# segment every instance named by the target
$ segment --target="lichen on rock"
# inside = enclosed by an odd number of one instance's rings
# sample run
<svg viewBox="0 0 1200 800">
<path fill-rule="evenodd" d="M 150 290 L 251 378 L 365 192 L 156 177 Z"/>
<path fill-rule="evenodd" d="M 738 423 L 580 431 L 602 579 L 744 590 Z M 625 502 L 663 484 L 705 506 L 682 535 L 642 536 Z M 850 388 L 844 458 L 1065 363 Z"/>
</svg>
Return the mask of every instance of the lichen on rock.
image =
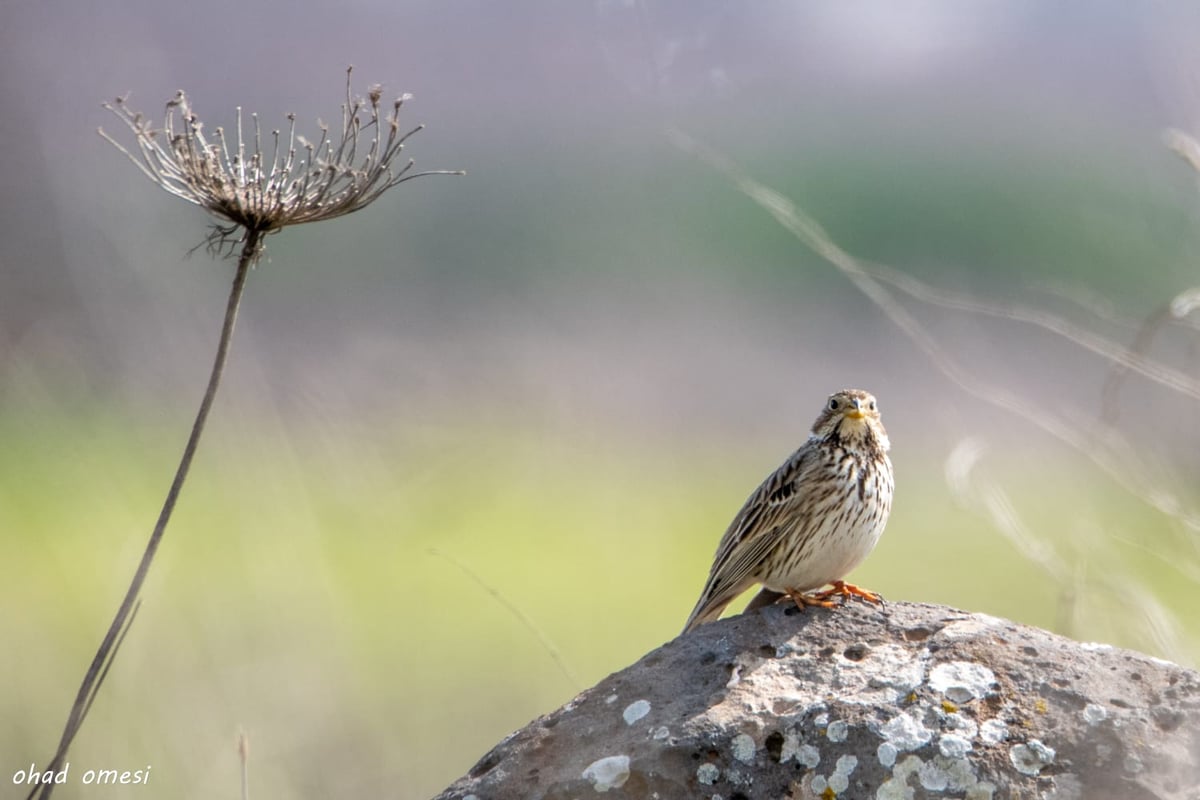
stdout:
<svg viewBox="0 0 1200 800">
<path fill-rule="evenodd" d="M 506 739 L 436 800 L 459 800 L 475 794 L 480 800 L 586 798 L 603 792 L 605 798 L 848 799 L 922 798 L 988 800 L 1016 797 L 1098 800 L 1200 799 L 1200 674 L 1162 660 L 1115 648 L 1081 644 L 1035 628 L 939 606 L 895 602 L 882 609 L 858 604 L 799 613 L 784 604 L 710 624 L 672 641 Z M 635 701 L 627 706 L 610 701 L 617 696 Z"/>
</svg>

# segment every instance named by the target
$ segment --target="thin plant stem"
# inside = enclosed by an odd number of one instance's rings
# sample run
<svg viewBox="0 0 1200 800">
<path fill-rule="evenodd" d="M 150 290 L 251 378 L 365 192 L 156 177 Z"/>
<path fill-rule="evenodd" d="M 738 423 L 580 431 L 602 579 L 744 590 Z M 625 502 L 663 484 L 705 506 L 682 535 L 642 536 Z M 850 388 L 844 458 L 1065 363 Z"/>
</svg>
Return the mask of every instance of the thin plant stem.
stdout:
<svg viewBox="0 0 1200 800">
<path fill-rule="evenodd" d="M 241 770 L 241 800 L 248 800 L 249 795 L 248 786 L 248 765 L 249 747 L 248 736 L 244 730 L 239 732 L 237 747 Z"/>
<path fill-rule="evenodd" d="M 62 768 L 69 748 L 78 732 L 132 622 L 139 595 L 189 471 L 227 363 L 237 316 L 250 269 L 260 254 L 265 230 L 247 229 L 229 297 L 217 350 L 207 386 L 179 464 L 154 528 L 139 564 L 122 602 L 83 679 L 67 721 L 57 750 L 51 761 L 42 770 L 56 773 Z M 53 781 L 36 785 L 28 796 L 28 800 L 49 800 L 54 787 Z"/>
<path fill-rule="evenodd" d="M 430 548 L 428 553 L 445 559 L 455 566 L 503 605 L 523 625 L 535 636 L 575 691 L 579 691 L 583 685 L 568 665 L 558 649 L 528 615 L 459 559 L 435 548 Z"/>
</svg>

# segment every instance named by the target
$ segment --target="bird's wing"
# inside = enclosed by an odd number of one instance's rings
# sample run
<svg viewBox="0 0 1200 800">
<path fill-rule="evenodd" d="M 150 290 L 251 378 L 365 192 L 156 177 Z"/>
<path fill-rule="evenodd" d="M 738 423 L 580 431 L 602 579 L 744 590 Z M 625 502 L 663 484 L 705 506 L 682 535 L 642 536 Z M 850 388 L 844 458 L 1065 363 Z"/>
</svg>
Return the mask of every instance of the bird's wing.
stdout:
<svg viewBox="0 0 1200 800">
<path fill-rule="evenodd" d="M 685 631 L 701 622 L 716 618 L 728 603 L 755 582 L 755 573 L 767 555 L 799 520 L 794 519 L 797 487 L 803 483 L 802 476 L 816 464 L 814 447 L 806 445 L 799 449 L 755 490 L 735 517 L 720 542 L 711 571 L 696 607 L 689 618 Z"/>
</svg>

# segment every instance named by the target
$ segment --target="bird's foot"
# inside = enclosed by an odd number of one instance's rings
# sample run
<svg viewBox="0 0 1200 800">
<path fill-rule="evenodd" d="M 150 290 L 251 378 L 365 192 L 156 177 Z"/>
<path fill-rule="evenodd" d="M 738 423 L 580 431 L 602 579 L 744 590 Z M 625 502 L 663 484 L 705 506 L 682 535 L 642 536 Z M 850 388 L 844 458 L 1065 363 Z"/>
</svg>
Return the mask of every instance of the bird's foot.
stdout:
<svg viewBox="0 0 1200 800">
<path fill-rule="evenodd" d="M 846 598 L 855 597 L 871 603 L 883 605 L 884 601 L 881 595 L 853 584 L 839 580 L 832 582 L 830 589 L 824 590 L 807 596 L 813 600 L 824 601 L 813 604 L 821 604 L 829 607 L 833 605 L 830 598 L 837 597 L 841 598 L 841 602 L 845 602 Z"/>
<path fill-rule="evenodd" d="M 802 613 L 806 607 L 811 607 L 834 608 L 839 604 L 818 593 L 808 594 L 797 591 L 788 591 L 783 594 L 783 597 L 790 598 Z"/>
</svg>

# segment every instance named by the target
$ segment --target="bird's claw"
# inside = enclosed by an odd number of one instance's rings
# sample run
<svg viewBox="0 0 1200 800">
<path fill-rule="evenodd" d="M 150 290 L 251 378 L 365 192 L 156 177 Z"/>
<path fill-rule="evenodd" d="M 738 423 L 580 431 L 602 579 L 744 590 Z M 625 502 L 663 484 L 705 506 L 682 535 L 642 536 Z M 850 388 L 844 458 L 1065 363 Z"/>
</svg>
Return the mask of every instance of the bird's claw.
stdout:
<svg viewBox="0 0 1200 800">
<path fill-rule="evenodd" d="M 830 589 L 810 593 L 796 592 L 785 592 L 784 596 L 790 598 L 801 611 L 810 606 L 815 607 L 832 608 L 844 605 L 848 598 L 854 597 L 873 604 L 886 605 L 885 600 L 880 594 L 840 580 L 832 583 Z"/>
</svg>

